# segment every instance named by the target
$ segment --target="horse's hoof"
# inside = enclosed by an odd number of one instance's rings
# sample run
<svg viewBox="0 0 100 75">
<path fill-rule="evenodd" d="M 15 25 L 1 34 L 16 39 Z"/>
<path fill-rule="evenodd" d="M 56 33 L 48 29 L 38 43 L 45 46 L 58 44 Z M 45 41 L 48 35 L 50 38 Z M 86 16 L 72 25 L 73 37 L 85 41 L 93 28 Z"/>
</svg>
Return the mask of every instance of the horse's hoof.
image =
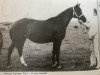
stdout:
<svg viewBox="0 0 100 75">
<path fill-rule="evenodd" d="M 90 67 L 94 66 L 92 65 L 88 66 Z"/>
<path fill-rule="evenodd" d="M 60 69 L 62 67 L 60 65 L 56 68 Z"/>
<path fill-rule="evenodd" d="M 90 65 L 90 67 L 94 67 L 96 65 Z"/>
<path fill-rule="evenodd" d="M 95 65 L 90 65 L 89 68 L 90 69 L 92 70 L 95 69 Z"/>
<path fill-rule="evenodd" d="M 27 64 L 25 63 L 21 63 L 26 67 L 27 67 Z"/>
<path fill-rule="evenodd" d="M 96 69 L 100 69 L 100 66 L 97 66 Z"/>
<path fill-rule="evenodd" d="M 8 64 L 6 68 L 11 68 L 10 64 L 9 66 Z"/>
<path fill-rule="evenodd" d="M 52 68 L 56 67 L 56 64 L 54 64 L 53 63 Z"/>
</svg>

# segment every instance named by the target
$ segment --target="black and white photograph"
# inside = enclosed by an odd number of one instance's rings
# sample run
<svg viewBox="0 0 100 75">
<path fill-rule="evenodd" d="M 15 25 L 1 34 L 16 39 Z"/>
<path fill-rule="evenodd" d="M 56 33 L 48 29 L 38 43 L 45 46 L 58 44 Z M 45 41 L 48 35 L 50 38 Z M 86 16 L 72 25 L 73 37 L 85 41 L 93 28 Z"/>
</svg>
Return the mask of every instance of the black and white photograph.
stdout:
<svg viewBox="0 0 100 75">
<path fill-rule="evenodd" d="M 39 71 L 44 72 L 63 72 L 82 71 L 86 71 L 99 70 L 100 68 L 100 60 L 99 35 L 99 22 L 100 10 L 99 12 L 100 6 L 100 1 L 98 0 L 0 0 L 0 72 L 17 72 L 21 71 L 23 72 L 27 71 L 28 72 L 32 71 L 37 72 Z"/>
</svg>

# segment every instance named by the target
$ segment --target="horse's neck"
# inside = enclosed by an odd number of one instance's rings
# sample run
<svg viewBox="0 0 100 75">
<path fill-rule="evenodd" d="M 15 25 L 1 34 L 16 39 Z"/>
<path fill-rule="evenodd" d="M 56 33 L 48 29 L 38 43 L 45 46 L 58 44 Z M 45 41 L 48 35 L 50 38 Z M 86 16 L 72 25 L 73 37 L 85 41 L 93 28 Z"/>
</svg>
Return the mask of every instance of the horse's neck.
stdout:
<svg viewBox="0 0 100 75">
<path fill-rule="evenodd" d="M 64 11 L 55 17 L 51 18 L 50 19 L 56 23 L 62 25 L 66 25 L 66 27 L 67 27 L 69 23 L 73 16 L 73 8 L 72 7 Z"/>
</svg>

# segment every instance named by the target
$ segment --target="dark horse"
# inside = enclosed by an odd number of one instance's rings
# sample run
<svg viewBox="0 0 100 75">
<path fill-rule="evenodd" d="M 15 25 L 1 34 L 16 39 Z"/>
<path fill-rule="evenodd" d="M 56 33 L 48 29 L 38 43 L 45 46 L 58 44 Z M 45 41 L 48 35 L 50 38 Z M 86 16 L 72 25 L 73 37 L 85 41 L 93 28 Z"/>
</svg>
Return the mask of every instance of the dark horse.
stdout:
<svg viewBox="0 0 100 75">
<path fill-rule="evenodd" d="M 78 21 L 85 22 L 86 22 L 86 19 L 82 12 L 81 7 L 80 9 L 80 5 L 79 3 L 73 7 L 71 7 L 66 10 L 55 17 L 53 17 L 43 21 L 39 20 L 37 20 L 25 18 L 19 20 L 14 23 L 10 30 L 10 35 L 12 42 L 9 48 L 8 59 L 7 64 L 8 68 L 10 65 L 10 61 L 12 52 L 15 47 L 18 49 L 19 56 L 20 56 L 21 63 L 25 65 L 26 67 L 27 65 L 24 60 L 22 53 L 23 46 L 26 39 L 27 38 L 36 43 L 46 43 L 53 42 L 52 60 L 52 66 L 56 66 L 56 67 L 60 68 L 59 60 L 60 48 L 62 41 L 64 38 L 66 33 L 66 29 L 68 25 L 72 18 L 78 18 Z M 54 63 L 57 62 L 57 64 Z"/>
</svg>

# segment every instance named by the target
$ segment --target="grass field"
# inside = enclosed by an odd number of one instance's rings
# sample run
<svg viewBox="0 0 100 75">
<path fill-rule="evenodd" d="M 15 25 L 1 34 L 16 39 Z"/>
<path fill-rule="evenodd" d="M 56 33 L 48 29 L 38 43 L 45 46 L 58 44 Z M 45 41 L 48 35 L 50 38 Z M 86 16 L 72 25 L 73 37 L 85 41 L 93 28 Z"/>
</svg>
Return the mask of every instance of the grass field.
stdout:
<svg viewBox="0 0 100 75">
<path fill-rule="evenodd" d="M 53 68 L 51 66 L 52 47 L 52 43 L 40 44 L 38 44 L 34 43 L 27 39 L 24 45 L 23 52 L 24 57 L 26 62 L 28 65 L 29 66 L 25 67 L 20 63 L 20 59 L 18 54 L 17 49 L 14 49 L 11 60 L 11 65 L 12 67 L 8 69 L 6 67 L 8 51 L 8 49 L 11 43 L 11 41 L 9 37 L 9 33 L 7 32 L 10 30 L 3 30 L 3 29 L 1 30 L 3 34 L 3 47 L 1 52 L 2 52 L 0 56 L 0 71 L 78 71 L 89 70 L 89 62 L 90 64 L 89 57 L 90 57 L 89 44 L 88 35 L 84 33 L 80 26 L 78 24 L 78 28 L 74 28 L 75 23 L 71 23 L 67 28 L 66 32 L 66 36 L 62 43 L 61 47 L 60 60 L 62 68 L 61 69 Z"/>
</svg>

